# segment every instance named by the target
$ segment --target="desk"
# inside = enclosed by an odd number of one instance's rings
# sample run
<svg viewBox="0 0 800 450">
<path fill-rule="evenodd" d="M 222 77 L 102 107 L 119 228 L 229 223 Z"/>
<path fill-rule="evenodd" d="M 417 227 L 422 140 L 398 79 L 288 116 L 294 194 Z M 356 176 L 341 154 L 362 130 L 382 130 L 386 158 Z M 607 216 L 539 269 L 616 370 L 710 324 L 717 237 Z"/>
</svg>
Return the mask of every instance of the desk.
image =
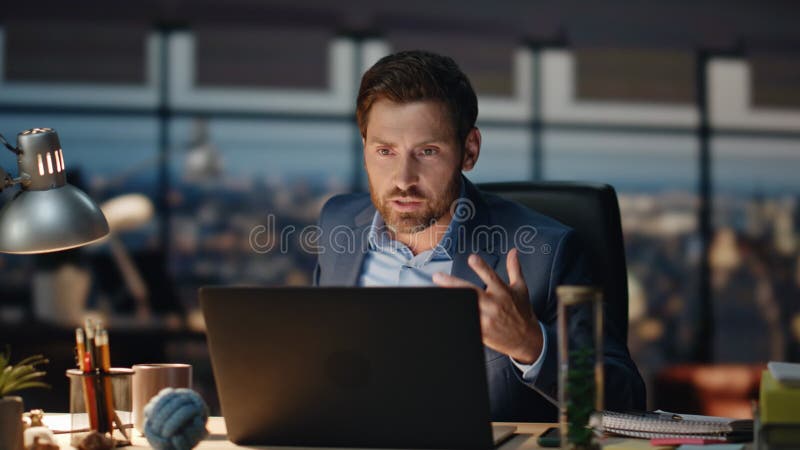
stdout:
<svg viewBox="0 0 800 450">
<path fill-rule="evenodd" d="M 503 450 L 529 450 L 542 449 L 537 444 L 536 439 L 545 429 L 555 425 L 547 423 L 497 423 L 504 425 L 512 425 L 517 426 L 517 435 L 508 440 L 499 448 Z M 226 439 L 226 430 L 224 421 L 222 417 L 211 417 L 207 427 L 211 434 L 195 448 L 199 450 L 228 450 L 244 448 L 269 448 L 267 447 L 239 447 Z M 46 414 L 44 422 L 53 430 L 69 429 L 69 414 L 53 414 Z M 130 429 L 133 435 L 132 446 L 124 448 L 133 450 L 150 448 L 145 438 L 140 436 L 136 429 Z M 70 450 L 70 434 L 56 434 L 58 443 L 62 450 Z M 302 450 L 302 447 L 291 447 L 296 450 Z"/>
</svg>

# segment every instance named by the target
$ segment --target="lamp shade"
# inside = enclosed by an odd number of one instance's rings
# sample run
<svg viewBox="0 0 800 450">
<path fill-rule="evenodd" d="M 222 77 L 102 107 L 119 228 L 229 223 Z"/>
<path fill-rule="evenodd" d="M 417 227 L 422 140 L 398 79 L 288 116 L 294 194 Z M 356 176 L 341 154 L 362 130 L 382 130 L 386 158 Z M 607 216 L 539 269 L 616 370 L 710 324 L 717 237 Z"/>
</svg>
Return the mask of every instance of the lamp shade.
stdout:
<svg viewBox="0 0 800 450">
<path fill-rule="evenodd" d="M 66 182 L 63 153 L 55 130 L 44 128 L 27 130 L 18 135 L 18 163 L 22 190 L 14 195 L 0 210 L 0 252 L 22 254 L 53 252 L 73 248 L 93 242 L 107 235 L 109 231 L 108 224 L 101 210 L 88 195 Z"/>
<path fill-rule="evenodd" d="M 67 184 L 58 188 L 45 191 L 21 191 L 0 210 L 0 251 L 8 253 L 17 253 L 22 254 L 58 251 L 80 246 L 102 238 L 109 232 L 108 224 L 100 209 L 85 193 L 71 185 Z"/>
</svg>

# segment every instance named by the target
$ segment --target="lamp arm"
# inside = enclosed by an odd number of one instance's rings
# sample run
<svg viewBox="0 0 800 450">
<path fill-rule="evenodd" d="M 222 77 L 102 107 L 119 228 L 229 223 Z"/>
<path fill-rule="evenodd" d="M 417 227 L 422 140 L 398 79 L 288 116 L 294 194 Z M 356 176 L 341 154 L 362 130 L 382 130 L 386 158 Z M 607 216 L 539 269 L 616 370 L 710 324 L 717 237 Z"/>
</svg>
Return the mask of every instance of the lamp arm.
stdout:
<svg viewBox="0 0 800 450">
<path fill-rule="evenodd" d="M 18 183 L 22 181 L 18 179 L 14 179 L 0 166 L 0 193 L 6 188 Z M 16 155 L 22 154 L 22 151 L 8 143 L 8 142 L 2 134 L 0 134 L 0 143 Z"/>
<path fill-rule="evenodd" d="M 15 183 L 12 177 L 1 167 L 0 168 L 0 192 L 1 192 L 6 188 L 14 185 Z"/>
<path fill-rule="evenodd" d="M 17 184 L 21 184 L 26 188 L 30 183 L 30 177 L 26 174 L 21 177 L 13 178 L 0 166 L 0 193 L 6 188 Z"/>
<path fill-rule="evenodd" d="M 13 146 L 9 143 L 8 142 L 2 134 L 0 134 L 0 143 L 4 146 L 10 151 L 17 155 L 21 154 L 22 152 L 20 149 Z"/>
</svg>

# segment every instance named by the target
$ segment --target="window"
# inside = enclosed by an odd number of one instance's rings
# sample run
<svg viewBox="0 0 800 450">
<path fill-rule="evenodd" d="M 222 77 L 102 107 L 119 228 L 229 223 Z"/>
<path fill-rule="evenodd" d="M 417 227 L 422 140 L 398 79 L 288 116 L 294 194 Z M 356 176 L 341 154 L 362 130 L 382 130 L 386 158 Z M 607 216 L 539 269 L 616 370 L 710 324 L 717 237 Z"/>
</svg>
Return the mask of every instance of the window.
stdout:
<svg viewBox="0 0 800 450">
<path fill-rule="evenodd" d="M 482 127 L 479 122 L 482 139 L 481 152 L 477 163 L 473 171 L 465 173 L 467 177 L 473 182 L 519 181 L 530 180 L 533 174 L 532 143 L 532 132 L 524 126 L 513 127 L 491 126 Z"/>
<path fill-rule="evenodd" d="M 730 362 L 763 362 L 769 360 L 792 360 L 800 356 L 800 310 L 797 300 L 800 295 L 800 219 L 800 182 L 797 176 L 797 168 L 800 161 L 800 139 L 719 136 L 713 140 L 714 220 L 715 233 L 710 247 L 711 279 L 715 318 L 714 355 L 716 360 Z"/>
<path fill-rule="evenodd" d="M 302 249 L 299 240 L 304 228 L 316 224 L 321 207 L 330 196 L 350 189 L 355 163 L 353 147 L 355 128 L 347 121 L 291 120 L 180 119 L 172 123 L 170 132 L 173 145 L 169 162 L 170 170 L 171 245 L 170 266 L 180 290 L 182 301 L 191 304 L 196 301 L 196 288 L 203 284 L 309 284 L 317 256 Z"/>
</svg>

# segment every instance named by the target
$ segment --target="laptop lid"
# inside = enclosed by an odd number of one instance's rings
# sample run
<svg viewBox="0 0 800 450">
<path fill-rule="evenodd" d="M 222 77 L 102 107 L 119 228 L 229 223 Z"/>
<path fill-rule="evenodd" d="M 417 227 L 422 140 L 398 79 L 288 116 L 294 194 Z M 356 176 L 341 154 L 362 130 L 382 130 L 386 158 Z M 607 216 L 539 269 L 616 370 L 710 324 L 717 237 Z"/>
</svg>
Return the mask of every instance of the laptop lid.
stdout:
<svg viewBox="0 0 800 450">
<path fill-rule="evenodd" d="M 200 301 L 207 328 L 207 338 L 215 379 L 229 439 L 237 444 L 365 447 L 486 449 L 493 447 L 484 354 L 480 331 L 476 292 L 469 289 L 419 288 L 275 288 L 207 287 L 200 289 Z"/>
</svg>

